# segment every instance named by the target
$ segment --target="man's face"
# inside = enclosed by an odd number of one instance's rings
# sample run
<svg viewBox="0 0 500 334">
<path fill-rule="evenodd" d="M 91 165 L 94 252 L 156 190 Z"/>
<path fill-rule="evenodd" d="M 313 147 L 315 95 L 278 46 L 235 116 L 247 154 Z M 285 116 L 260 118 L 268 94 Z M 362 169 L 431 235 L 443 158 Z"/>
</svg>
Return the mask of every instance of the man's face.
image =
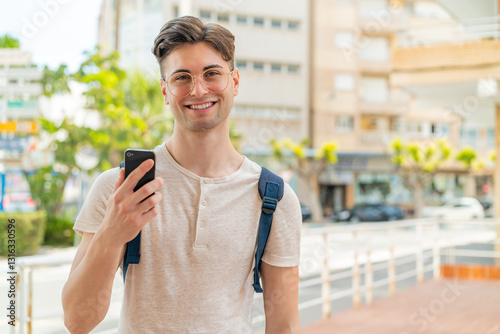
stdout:
<svg viewBox="0 0 500 334">
<path fill-rule="evenodd" d="M 214 128 L 228 119 L 228 116 L 232 107 L 233 99 L 238 93 L 239 83 L 239 74 L 235 68 L 233 75 L 229 74 L 225 76 L 229 82 L 225 90 L 221 92 L 215 93 L 208 90 L 204 87 L 201 81 L 201 76 L 195 77 L 195 83 L 191 92 L 186 97 L 178 97 L 173 95 L 169 90 L 166 83 L 162 80 L 162 92 L 164 96 L 165 103 L 170 105 L 172 111 L 176 122 L 176 126 L 191 132 L 203 132 Z M 173 73 L 178 71 L 187 72 L 194 76 L 202 74 L 206 69 L 214 67 L 221 69 L 225 74 L 231 71 L 227 62 L 223 60 L 219 52 L 207 43 L 202 42 L 193 45 L 189 44 L 184 45 L 172 51 L 162 63 L 164 79 L 167 80 Z"/>
</svg>

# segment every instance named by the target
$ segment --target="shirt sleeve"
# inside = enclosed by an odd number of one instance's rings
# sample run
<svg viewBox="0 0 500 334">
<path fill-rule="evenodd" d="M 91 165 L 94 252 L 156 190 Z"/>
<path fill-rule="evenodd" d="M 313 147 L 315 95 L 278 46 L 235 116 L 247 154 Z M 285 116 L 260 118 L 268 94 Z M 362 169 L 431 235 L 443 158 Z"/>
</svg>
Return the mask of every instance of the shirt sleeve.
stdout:
<svg viewBox="0 0 500 334">
<path fill-rule="evenodd" d="M 279 267 L 293 267 L 299 265 L 300 259 L 300 243 L 302 227 L 302 216 L 299 201 L 296 195 L 290 186 L 285 183 L 285 186 L 283 198 L 278 202 L 276 210 L 274 214 L 270 233 L 262 259 L 265 262 L 271 265 Z"/>
<path fill-rule="evenodd" d="M 119 176 L 119 168 L 113 168 L 102 173 L 93 184 L 85 201 L 77 217 L 73 228 L 77 233 L 81 235 L 85 232 L 90 233 L 95 233 L 101 224 L 105 216 L 107 206 L 107 202 L 113 191 L 117 180 Z"/>
</svg>

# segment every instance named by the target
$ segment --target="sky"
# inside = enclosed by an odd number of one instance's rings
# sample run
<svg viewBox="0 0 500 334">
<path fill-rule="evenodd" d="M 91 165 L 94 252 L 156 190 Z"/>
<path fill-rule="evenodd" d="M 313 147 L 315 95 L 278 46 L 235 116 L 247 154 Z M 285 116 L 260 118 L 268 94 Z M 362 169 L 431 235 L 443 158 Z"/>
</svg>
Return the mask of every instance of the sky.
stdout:
<svg viewBox="0 0 500 334">
<path fill-rule="evenodd" d="M 23 0 L 19 1 L 7 0 L 0 0 L 0 36 L 8 34 L 20 40 L 22 50 L 32 52 L 32 62 L 40 66 L 47 65 L 52 69 L 56 69 L 61 64 L 67 64 L 70 71 L 76 71 L 81 63 L 85 58 L 82 52 L 95 50 L 97 42 L 99 12 L 102 0 Z"/>
</svg>

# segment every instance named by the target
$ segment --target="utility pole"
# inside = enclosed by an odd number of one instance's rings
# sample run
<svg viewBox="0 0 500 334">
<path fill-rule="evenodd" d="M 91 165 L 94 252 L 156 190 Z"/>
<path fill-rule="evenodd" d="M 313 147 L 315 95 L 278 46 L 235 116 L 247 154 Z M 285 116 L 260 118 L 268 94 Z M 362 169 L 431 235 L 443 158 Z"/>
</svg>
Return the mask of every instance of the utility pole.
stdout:
<svg viewBox="0 0 500 334">
<path fill-rule="evenodd" d="M 120 16 L 121 0 L 116 0 L 115 17 L 115 43 L 114 48 L 117 53 L 119 50 L 119 40 L 120 20 Z"/>
</svg>

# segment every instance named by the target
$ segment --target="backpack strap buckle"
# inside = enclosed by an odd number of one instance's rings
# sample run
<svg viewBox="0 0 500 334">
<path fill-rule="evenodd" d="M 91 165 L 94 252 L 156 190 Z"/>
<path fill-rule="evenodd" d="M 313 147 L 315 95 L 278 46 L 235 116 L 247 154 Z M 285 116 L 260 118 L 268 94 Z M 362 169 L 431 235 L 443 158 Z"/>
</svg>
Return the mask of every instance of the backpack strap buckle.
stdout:
<svg viewBox="0 0 500 334">
<path fill-rule="evenodd" d="M 264 196 L 263 200 L 262 211 L 267 214 L 273 214 L 277 206 L 278 201 L 277 199 L 272 197 Z"/>
</svg>

